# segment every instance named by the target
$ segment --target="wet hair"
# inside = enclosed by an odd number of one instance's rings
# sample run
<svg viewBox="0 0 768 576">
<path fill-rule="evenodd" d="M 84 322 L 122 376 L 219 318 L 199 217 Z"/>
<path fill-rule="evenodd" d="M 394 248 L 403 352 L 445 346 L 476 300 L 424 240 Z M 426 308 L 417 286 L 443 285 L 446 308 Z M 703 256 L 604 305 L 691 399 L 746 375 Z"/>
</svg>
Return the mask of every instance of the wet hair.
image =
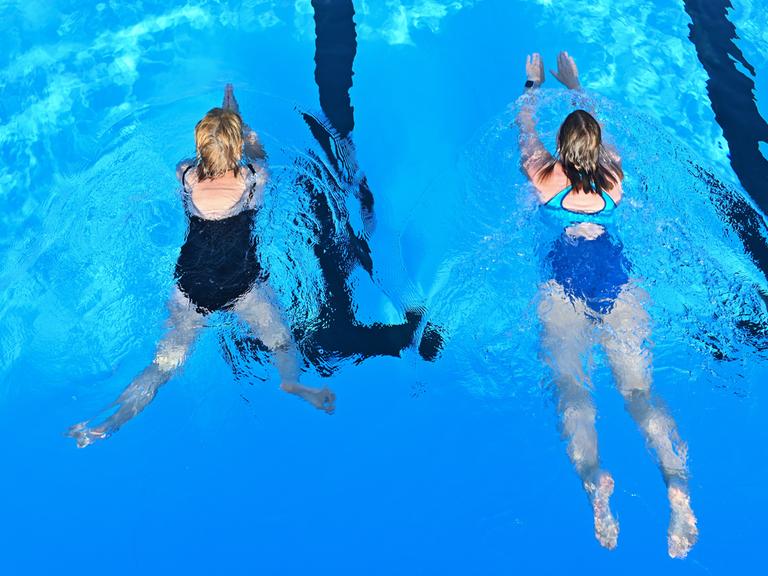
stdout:
<svg viewBox="0 0 768 576">
<path fill-rule="evenodd" d="M 195 139 L 197 158 L 197 165 L 196 172 L 199 180 L 210 179 L 219 177 L 231 170 L 236 177 L 239 173 L 243 147 L 242 120 L 238 114 L 228 109 L 212 108 L 197 124 L 195 128 Z"/>
<path fill-rule="evenodd" d="M 600 125 L 592 115 L 583 110 L 576 110 L 567 116 L 560 127 L 557 136 L 557 155 L 539 170 L 540 177 L 546 179 L 550 177 L 557 163 L 561 164 L 566 176 L 574 190 L 589 193 L 599 193 L 614 187 L 623 177 L 623 172 L 618 162 L 612 158 L 603 145 Z"/>
</svg>

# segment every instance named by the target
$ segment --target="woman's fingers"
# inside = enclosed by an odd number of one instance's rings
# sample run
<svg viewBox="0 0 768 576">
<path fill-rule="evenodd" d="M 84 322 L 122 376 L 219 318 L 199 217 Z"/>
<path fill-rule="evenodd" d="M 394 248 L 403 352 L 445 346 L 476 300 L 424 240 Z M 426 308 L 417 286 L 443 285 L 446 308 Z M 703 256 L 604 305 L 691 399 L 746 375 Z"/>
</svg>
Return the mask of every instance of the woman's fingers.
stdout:
<svg viewBox="0 0 768 576">
<path fill-rule="evenodd" d="M 578 70 L 574 58 L 569 55 L 566 50 L 559 54 L 559 59 L 562 63 L 562 67 L 569 68 L 574 75 L 578 75 Z"/>
<path fill-rule="evenodd" d="M 536 81 L 540 83 L 544 81 L 544 70 L 541 55 L 535 52 L 526 56 L 526 72 L 529 79 Z"/>
</svg>

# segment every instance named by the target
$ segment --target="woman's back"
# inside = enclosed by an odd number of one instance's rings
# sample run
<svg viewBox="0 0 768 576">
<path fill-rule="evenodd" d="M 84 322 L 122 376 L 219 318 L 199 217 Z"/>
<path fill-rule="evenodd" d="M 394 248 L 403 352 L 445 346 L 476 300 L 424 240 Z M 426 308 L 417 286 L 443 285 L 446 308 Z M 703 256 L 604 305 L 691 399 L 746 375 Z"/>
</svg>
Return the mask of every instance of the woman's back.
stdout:
<svg viewBox="0 0 768 576">
<path fill-rule="evenodd" d="M 229 217 L 247 209 L 256 208 L 261 205 L 263 196 L 263 186 L 266 179 L 263 170 L 250 164 L 240 168 L 238 175 L 228 172 L 223 175 L 213 178 L 200 179 L 194 165 L 187 166 L 183 173 L 181 179 L 185 204 L 188 214 L 211 220 L 217 220 Z"/>
<path fill-rule="evenodd" d="M 623 191 L 621 183 L 621 179 L 617 179 L 615 185 L 600 193 L 587 193 L 574 189 L 560 162 L 556 162 L 550 174 L 545 177 L 541 175 L 541 169 L 527 169 L 529 177 L 536 188 L 539 198 L 544 205 L 551 205 L 556 202 L 558 207 L 571 212 L 590 214 L 598 213 L 607 208 L 611 208 L 621 201 Z M 562 194 L 561 198 L 556 197 Z"/>
<path fill-rule="evenodd" d="M 193 165 L 183 171 L 182 181 L 185 206 L 189 221 L 187 235 L 176 264 L 175 275 L 179 288 L 202 313 L 229 308 L 258 281 L 264 280 L 266 276 L 257 258 L 255 239 L 252 234 L 254 214 L 261 201 L 263 177 L 250 163 L 236 175 L 231 172 L 215 178 L 199 180 Z"/>
</svg>

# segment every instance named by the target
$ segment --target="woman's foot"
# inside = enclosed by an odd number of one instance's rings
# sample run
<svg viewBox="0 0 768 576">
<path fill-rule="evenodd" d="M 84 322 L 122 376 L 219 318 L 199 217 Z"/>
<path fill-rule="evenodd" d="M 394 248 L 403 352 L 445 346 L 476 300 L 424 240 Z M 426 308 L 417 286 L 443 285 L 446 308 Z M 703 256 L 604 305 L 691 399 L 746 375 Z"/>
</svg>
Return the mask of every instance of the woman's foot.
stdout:
<svg viewBox="0 0 768 576">
<path fill-rule="evenodd" d="M 280 386 L 286 392 L 297 395 L 319 409 L 324 411 L 329 414 L 333 414 L 335 410 L 335 393 L 327 387 L 320 389 L 304 386 L 298 383 L 292 383 L 288 384 L 284 383 Z"/>
<path fill-rule="evenodd" d="M 611 550 L 615 548 L 617 544 L 619 529 L 619 524 L 612 514 L 610 508 L 609 501 L 614 489 L 614 480 L 608 472 L 603 471 L 596 474 L 596 480 L 593 482 L 585 482 L 585 488 L 592 504 L 594 515 L 594 521 L 595 537 L 603 547 Z"/>
<path fill-rule="evenodd" d="M 98 440 L 106 439 L 109 436 L 105 428 L 101 426 L 94 428 L 87 428 L 87 422 L 81 422 L 69 428 L 66 435 L 76 440 L 78 448 L 84 448 Z"/>
<path fill-rule="evenodd" d="M 668 488 L 668 494 L 671 510 L 670 522 L 668 532 L 668 553 L 671 558 L 685 558 L 698 539 L 697 520 L 690 505 L 690 497 L 686 489 L 678 485 L 673 485 Z"/>
</svg>

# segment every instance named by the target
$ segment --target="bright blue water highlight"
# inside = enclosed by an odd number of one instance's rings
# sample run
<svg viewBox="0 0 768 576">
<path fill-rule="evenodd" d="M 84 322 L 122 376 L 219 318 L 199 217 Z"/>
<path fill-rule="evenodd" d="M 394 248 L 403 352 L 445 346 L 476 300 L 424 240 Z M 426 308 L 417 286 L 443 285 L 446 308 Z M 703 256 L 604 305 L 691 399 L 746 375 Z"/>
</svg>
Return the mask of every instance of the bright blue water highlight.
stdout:
<svg viewBox="0 0 768 576">
<path fill-rule="evenodd" d="M 376 197 L 379 225 L 371 240 L 379 288 L 361 273 L 354 286 L 362 320 L 397 321 L 404 306 L 425 299 L 430 318 L 446 328 L 447 344 L 437 364 L 424 363 L 412 349 L 400 359 L 380 358 L 343 366 L 330 382 L 308 372 L 307 384 L 332 384 L 339 397 L 337 413 L 330 419 L 278 391 L 273 368 L 256 365 L 251 378 L 233 378 L 214 329 L 205 333 L 182 374 L 165 387 L 150 408 L 107 442 L 79 452 L 61 432 L 104 407 L 149 360 L 163 328 L 164 305 L 185 227 L 172 167 L 193 151 L 192 127 L 207 109 L 218 104 L 224 82 L 234 82 L 244 115 L 263 136 L 275 177 L 261 225 L 276 286 L 287 299 L 295 274 L 305 280 L 302 307 L 290 310 L 293 321 L 311 316 L 319 277 L 299 227 L 284 224 L 303 207 L 294 190 L 295 158 L 317 148 L 295 109 L 318 111 L 310 2 L 214 2 L 83 7 L 77 3 L 4 3 L 0 9 L 4 50 L 0 55 L 0 194 L 3 206 L 0 252 L 0 416 L 6 472 L 0 485 L 3 574 L 72 574 L 98 570 L 111 574 L 461 574 L 552 573 L 577 568 L 598 573 L 738 574 L 756 572 L 761 556 L 765 463 L 765 342 L 738 327 L 739 319 L 765 323 L 765 278 L 748 259 L 692 165 L 709 166 L 733 193 L 739 193 L 709 103 L 681 4 L 638 1 L 595 3 L 486 1 L 357 3 L 358 44 L 353 90 L 357 159 Z M 518 168 L 516 133 L 510 129 L 526 51 L 540 49 L 549 65 L 562 47 L 575 56 L 608 130 L 624 153 L 628 195 L 616 222 L 640 283 L 652 296 L 655 390 L 665 399 L 689 445 L 692 493 L 702 539 L 685 562 L 666 558 L 667 505 L 659 473 L 623 407 L 599 352 L 593 370 L 602 456 L 617 480 L 614 503 L 622 528 L 618 550 L 608 554 L 594 541 L 588 504 L 565 453 L 539 352 L 535 308 L 544 240 L 538 210 Z M 551 146 L 554 129 L 570 102 L 551 82 L 540 124 Z M 740 42 L 749 58 L 763 50 L 751 27 Z M 733 11 L 737 28 L 755 6 L 743 3 Z M 300 272 L 290 272 L 285 246 L 299 257 Z M 755 58 L 760 98 L 764 66 Z"/>
</svg>

